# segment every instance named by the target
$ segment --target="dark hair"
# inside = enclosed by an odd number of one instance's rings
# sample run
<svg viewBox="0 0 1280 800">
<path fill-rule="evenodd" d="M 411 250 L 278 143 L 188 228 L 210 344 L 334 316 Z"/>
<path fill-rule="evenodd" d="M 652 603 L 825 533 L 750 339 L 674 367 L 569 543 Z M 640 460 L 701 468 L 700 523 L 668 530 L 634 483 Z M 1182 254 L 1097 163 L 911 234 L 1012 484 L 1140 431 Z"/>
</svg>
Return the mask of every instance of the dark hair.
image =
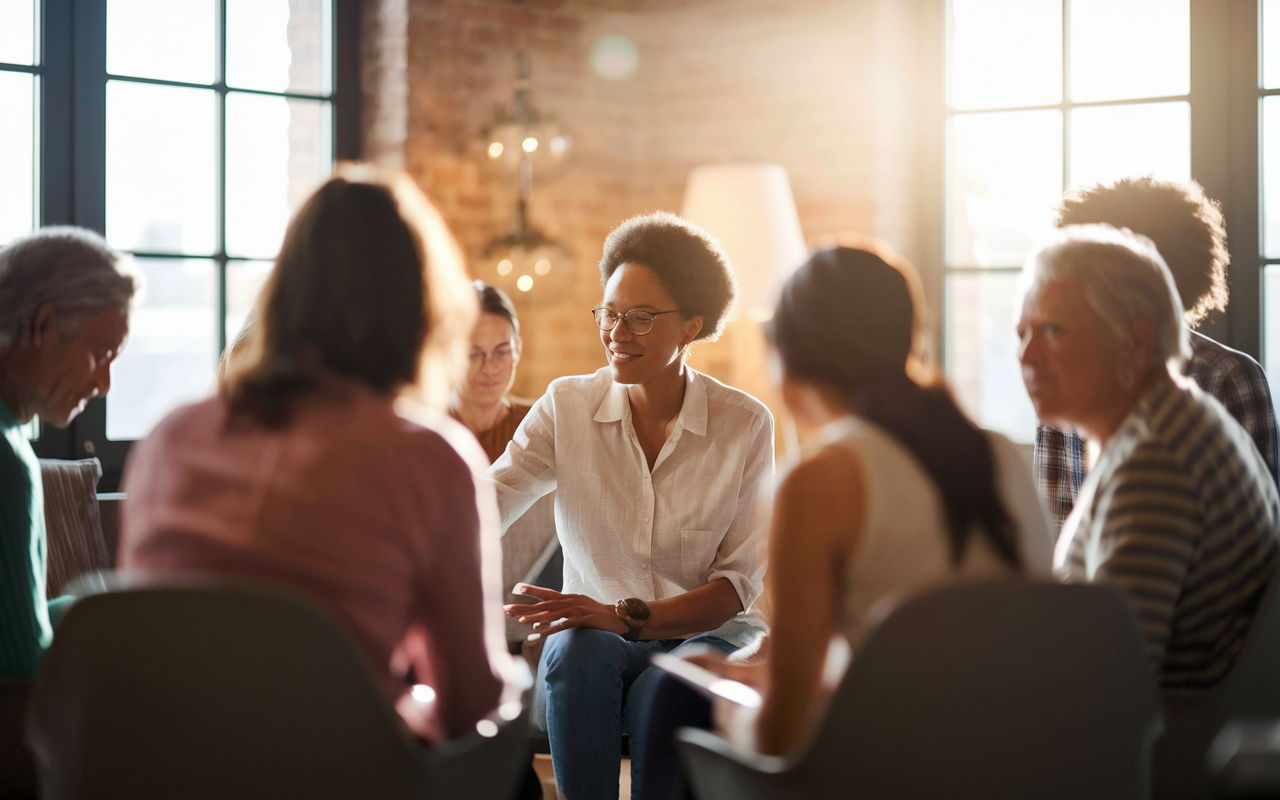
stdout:
<svg viewBox="0 0 1280 800">
<path fill-rule="evenodd" d="M 716 239 L 697 225 L 669 212 L 657 212 L 630 218 L 613 230 L 605 241 L 599 266 L 602 287 L 622 264 L 629 263 L 646 267 L 654 273 L 687 319 L 696 316 L 703 316 L 703 326 L 695 340 L 714 339 L 720 335 L 738 294 L 737 280 L 730 260 Z"/>
<path fill-rule="evenodd" d="M 450 318 L 476 306 L 461 280 L 451 279 L 450 251 L 438 240 L 449 236 L 431 205 L 405 177 L 374 175 L 370 177 L 331 178 L 310 197 L 290 223 L 278 258 L 257 305 L 257 331 L 249 340 L 243 368 L 232 370 L 227 387 L 232 417 L 243 413 L 275 428 L 289 422 L 294 399 L 318 389 L 325 373 L 352 379 L 378 392 L 389 392 L 418 380 L 425 352 L 442 335 L 455 335 L 464 322 Z M 443 304 L 459 307 L 455 313 Z"/>
<path fill-rule="evenodd" d="M 476 280 L 472 284 L 476 291 L 480 304 L 480 312 L 498 316 L 506 320 L 512 327 L 515 336 L 519 337 L 520 333 L 518 317 L 514 306 L 508 295 L 498 287 Z"/>
<path fill-rule="evenodd" d="M 961 412 L 941 378 L 924 385 L 912 377 L 923 336 L 922 294 L 913 268 L 888 254 L 841 247 L 817 252 L 789 278 L 766 331 L 777 350 L 788 375 L 828 387 L 847 399 L 856 414 L 885 430 L 911 452 L 938 486 L 944 503 L 953 563 L 961 561 L 974 525 L 981 527 L 995 552 L 1013 567 L 1021 564 L 1014 526 L 996 491 L 994 458 L 986 436 Z"/>
<path fill-rule="evenodd" d="M 1108 185 L 1099 184 L 1069 191 L 1058 210 L 1057 227 L 1076 224 L 1103 223 L 1133 231 L 1152 240 L 1173 276 L 1186 311 L 1185 317 L 1189 325 L 1195 326 L 1212 310 L 1225 310 L 1228 299 L 1226 268 L 1229 262 L 1224 218 L 1217 202 L 1207 197 L 1202 187 L 1195 181 L 1178 182 L 1164 181 L 1146 176 L 1122 179 Z"/>
</svg>

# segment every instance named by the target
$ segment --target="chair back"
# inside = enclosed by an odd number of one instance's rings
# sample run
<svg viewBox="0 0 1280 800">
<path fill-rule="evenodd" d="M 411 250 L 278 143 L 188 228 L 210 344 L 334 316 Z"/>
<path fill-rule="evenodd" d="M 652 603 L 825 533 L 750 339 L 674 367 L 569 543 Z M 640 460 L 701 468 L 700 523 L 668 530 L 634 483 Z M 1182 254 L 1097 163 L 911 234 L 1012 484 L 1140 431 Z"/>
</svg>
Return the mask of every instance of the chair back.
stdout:
<svg viewBox="0 0 1280 800">
<path fill-rule="evenodd" d="M 794 759 L 764 759 L 746 771 L 750 790 L 735 776 L 737 796 L 765 798 L 831 797 L 920 798 L 1146 798 L 1151 748 L 1160 724 L 1156 692 L 1131 605 L 1116 589 L 1098 586 L 1072 586 L 1017 580 L 949 586 L 908 600 L 865 638 L 807 749 Z M 699 797 L 730 797 L 702 787 L 695 769 Z M 706 774 L 728 775 L 723 756 Z"/>
<path fill-rule="evenodd" d="M 18 679 L 0 679 L 0 798 L 34 798 L 38 797 L 35 764 L 24 737 L 24 723 L 31 690 L 31 681 Z"/>
<path fill-rule="evenodd" d="M 460 741 L 430 753 L 407 735 L 362 656 L 335 621 L 304 598 L 285 591 L 262 587 L 190 585 L 126 589 L 79 599 L 62 622 L 36 682 L 27 724 L 45 798 L 184 797 L 188 798 L 267 797 L 328 798 L 438 796 L 432 788 L 447 754 L 467 755 L 494 740 Z M 511 773 L 502 793 L 480 792 L 473 796 L 496 798 L 510 792 L 520 765 L 508 757 L 489 764 L 492 781 Z M 517 732 L 515 746 L 524 747 L 523 731 Z"/>
<path fill-rule="evenodd" d="M 110 568 L 112 563 L 104 535 L 96 489 L 103 470 L 97 458 L 79 460 L 40 459 L 45 521 L 48 541 L 46 595 L 51 599 L 63 593 L 66 586 L 81 575 Z"/>
<path fill-rule="evenodd" d="M 1214 687 L 1199 691 L 1169 691 L 1165 693 L 1166 731 L 1156 742 L 1153 781 L 1154 796 L 1161 799 L 1188 800 L 1213 796 L 1207 761 L 1210 746 L 1216 734 L 1232 719 L 1256 720 L 1280 717 L 1280 589 L 1280 570 L 1260 597 L 1246 640 L 1230 672 Z"/>
</svg>

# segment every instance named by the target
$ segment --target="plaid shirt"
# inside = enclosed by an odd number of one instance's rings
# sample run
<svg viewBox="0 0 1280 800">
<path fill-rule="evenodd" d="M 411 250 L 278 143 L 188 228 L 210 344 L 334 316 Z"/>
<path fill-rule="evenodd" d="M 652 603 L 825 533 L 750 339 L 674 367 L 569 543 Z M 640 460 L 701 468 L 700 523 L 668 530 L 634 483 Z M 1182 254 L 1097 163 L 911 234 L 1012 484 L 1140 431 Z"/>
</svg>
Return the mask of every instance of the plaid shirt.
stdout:
<svg viewBox="0 0 1280 800">
<path fill-rule="evenodd" d="M 1185 365 L 1185 373 L 1206 393 L 1216 398 L 1249 433 L 1268 467 L 1273 479 L 1277 479 L 1278 443 L 1275 413 L 1265 373 L 1253 358 L 1193 331 L 1189 335 L 1192 353 Z M 1086 472 L 1085 441 L 1076 433 L 1041 424 L 1037 428 L 1033 461 L 1036 483 L 1048 510 L 1056 533 L 1072 510 Z"/>
</svg>

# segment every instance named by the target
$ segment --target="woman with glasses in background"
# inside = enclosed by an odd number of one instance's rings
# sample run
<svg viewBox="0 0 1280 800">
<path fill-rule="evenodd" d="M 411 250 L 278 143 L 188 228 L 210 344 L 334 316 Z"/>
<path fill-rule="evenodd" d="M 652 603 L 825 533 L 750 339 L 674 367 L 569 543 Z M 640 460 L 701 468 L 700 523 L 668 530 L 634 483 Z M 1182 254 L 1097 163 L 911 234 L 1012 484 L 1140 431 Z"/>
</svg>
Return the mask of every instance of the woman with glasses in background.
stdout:
<svg viewBox="0 0 1280 800">
<path fill-rule="evenodd" d="M 451 416 L 465 425 L 477 438 L 492 463 L 500 456 L 531 407 L 531 403 L 510 397 L 509 392 L 514 382 L 522 348 L 517 314 L 508 296 L 499 288 L 477 281 L 472 284 L 477 293 L 481 312 L 472 331 L 468 370 L 465 380 L 454 390 L 449 409 Z"/>
<path fill-rule="evenodd" d="M 496 482 L 504 529 L 538 499 L 554 490 L 556 527 L 564 550 L 564 592 L 524 585 L 515 588 L 535 601 L 506 607 L 508 614 L 531 623 L 547 638 L 539 667 L 539 689 L 545 692 L 546 722 L 559 787 L 572 800 L 618 797 L 621 734 L 630 734 L 634 793 L 643 760 L 643 733 L 636 728 L 656 671 L 648 666 L 651 653 L 679 651 L 694 641 L 727 653 L 754 642 L 764 630 L 763 620 L 748 612 L 761 589 L 765 563 L 761 551 L 773 465 L 773 420 L 761 402 L 686 367 L 691 344 L 719 335 L 738 292 L 732 266 L 716 240 L 696 226 L 667 212 L 629 219 L 608 236 L 600 265 L 603 299 L 592 311 L 609 364 L 592 375 L 559 378 L 536 403 L 489 474 Z"/>
</svg>

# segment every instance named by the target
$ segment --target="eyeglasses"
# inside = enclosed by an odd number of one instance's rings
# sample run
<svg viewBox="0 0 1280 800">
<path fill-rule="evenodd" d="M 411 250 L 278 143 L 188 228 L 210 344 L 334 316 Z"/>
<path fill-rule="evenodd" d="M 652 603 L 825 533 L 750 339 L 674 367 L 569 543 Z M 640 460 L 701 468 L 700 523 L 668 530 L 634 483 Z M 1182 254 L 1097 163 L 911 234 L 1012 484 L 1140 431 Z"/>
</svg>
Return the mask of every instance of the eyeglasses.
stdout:
<svg viewBox="0 0 1280 800">
<path fill-rule="evenodd" d="M 486 353 L 478 348 L 472 349 L 469 356 L 472 366 L 483 370 L 487 363 L 492 365 L 497 369 L 506 369 L 513 361 L 514 354 L 511 349 L 503 347 L 491 353 Z"/>
<path fill-rule="evenodd" d="M 650 312 L 639 310 L 631 310 L 622 315 L 608 308 L 602 306 L 591 309 L 596 324 L 602 331 L 612 331 L 620 320 L 624 322 L 626 329 L 634 335 L 645 335 L 651 331 L 657 316 L 664 314 L 679 313 L 680 309 L 660 312 Z"/>
</svg>

